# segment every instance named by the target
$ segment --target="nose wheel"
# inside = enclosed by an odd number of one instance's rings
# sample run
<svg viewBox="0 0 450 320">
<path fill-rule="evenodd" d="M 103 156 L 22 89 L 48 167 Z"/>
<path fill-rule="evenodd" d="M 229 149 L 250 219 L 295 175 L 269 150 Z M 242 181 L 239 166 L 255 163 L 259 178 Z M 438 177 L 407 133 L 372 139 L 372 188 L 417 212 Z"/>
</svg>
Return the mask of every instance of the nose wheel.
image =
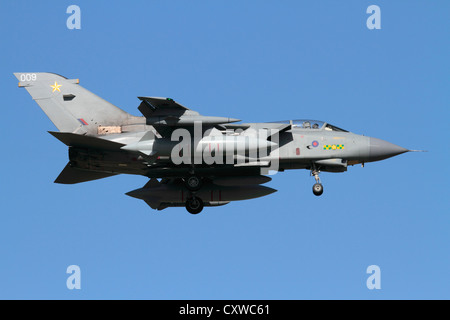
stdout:
<svg viewBox="0 0 450 320">
<path fill-rule="evenodd" d="M 314 195 L 319 196 L 323 193 L 323 185 L 319 183 L 317 183 L 313 185 L 313 191 Z"/>
<path fill-rule="evenodd" d="M 313 186 L 312 190 L 314 195 L 319 196 L 323 194 L 323 186 L 320 182 L 320 180 L 319 175 L 320 171 L 316 169 L 314 165 L 313 164 L 313 168 L 311 170 L 311 175 L 313 175 L 316 181 L 316 182 Z"/>
</svg>

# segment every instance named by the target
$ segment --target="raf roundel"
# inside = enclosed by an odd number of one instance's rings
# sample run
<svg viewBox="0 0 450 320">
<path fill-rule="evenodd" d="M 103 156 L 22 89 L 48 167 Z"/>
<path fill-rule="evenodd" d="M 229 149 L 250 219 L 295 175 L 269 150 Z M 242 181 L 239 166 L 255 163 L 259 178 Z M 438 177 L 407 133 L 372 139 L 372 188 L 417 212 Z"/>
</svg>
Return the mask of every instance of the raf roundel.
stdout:
<svg viewBox="0 0 450 320">
<path fill-rule="evenodd" d="M 313 141 L 312 144 L 313 147 L 318 147 L 319 146 L 319 142 L 317 141 Z"/>
</svg>

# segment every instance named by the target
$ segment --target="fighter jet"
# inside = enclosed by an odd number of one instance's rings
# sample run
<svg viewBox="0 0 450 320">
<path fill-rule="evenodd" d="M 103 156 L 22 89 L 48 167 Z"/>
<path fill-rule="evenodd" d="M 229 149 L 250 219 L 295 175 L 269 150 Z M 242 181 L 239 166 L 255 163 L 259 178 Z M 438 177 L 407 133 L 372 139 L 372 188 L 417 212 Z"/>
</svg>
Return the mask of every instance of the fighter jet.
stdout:
<svg viewBox="0 0 450 320">
<path fill-rule="evenodd" d="M 319 196 L 324 192 L 319 176 L 320 172 L 345 172 L 349 166 L 383 160 L 412 150 L 376 138 L 355 134 L 326 122 L 313 120 L 293 120 L 262 123 L 237 123 L 241 120 L 228 117 L 206 116 L 187 108 L 170 98 L 140 96 L 139 110 L 143 116 L 133 116 L 80 86 L 78 79 L 70 79 L 54 73 L 13 73 L 19 81 L 19 87 L 25 88 L 59 131 L 49 133 L 68 146 L 69 162 L 56 179 L 54 183 L 71 184 L 85 182 L 121 174 L 144 175 L 150 180 L 141 188 L 128 192 L 129 196 L 144 200 L 152 209 L 161 210 L 170 207 L 185 207 L 192 215 L 201 212 L 204 207 L 223 206 L 233 201 L 250 199 L 269 195 L 277 190 L 261 185 L 271 181 L 270 173 L 292 169 L 308 169 L 315 180 L 312 190 L 314 195 Z"/>
</svg>

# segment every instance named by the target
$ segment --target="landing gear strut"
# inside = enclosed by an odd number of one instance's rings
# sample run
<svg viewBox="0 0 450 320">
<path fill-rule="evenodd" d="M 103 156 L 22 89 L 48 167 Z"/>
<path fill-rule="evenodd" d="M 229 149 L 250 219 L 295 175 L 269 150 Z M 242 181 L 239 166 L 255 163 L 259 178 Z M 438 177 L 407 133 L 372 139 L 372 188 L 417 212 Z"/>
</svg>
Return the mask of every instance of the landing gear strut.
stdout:
<svg viewBox="0 0 450 320">
<path fill-rule="evenodd" d="M 191 175 L 185 179 L 185 184 L 187 188 L 191 191 L 196 191 L 200 189 L 202 185 L 202 181 L 199 177 L 195 175 Z"/>
<path fill-rule="evenodd" d="M 320 182 L 320 180 L 319 175 L 320 171 L 316 169 L 315 165 L 313 163 L 313 166 L 311 170 L 311 175 L 313 175 L 316 181 L 316 182 L 313 186 L 313 194 L 317 196 L 318 196 L 322 195 L 323 191 L 323 186 Z"/>
<path fill-rule="evenodd" d="M 203 209 L 204 205 L 202 200 L 198 197 L 194 196 L 192 196 L 186 200 L 186 208 L 188 212 L 192 214 L 196 214 L 200 213 Z"/>
<path fill-rule="evenodd" d="M 190 175 L 183 179 L 186 187 L 190 192 L 191 190 L 191 195 L 187 199 L 185 205 L 188 212 L 192 214 L 197 214 L 201 212 L 204 208 L 204 204 L 201 198 L 200 198 L 195 195 L 197 191 L 201 188 L 203 183 L 201 178 L 199 176 L 195 175 L 193 170 L 191 170 Z"/>
</svg>

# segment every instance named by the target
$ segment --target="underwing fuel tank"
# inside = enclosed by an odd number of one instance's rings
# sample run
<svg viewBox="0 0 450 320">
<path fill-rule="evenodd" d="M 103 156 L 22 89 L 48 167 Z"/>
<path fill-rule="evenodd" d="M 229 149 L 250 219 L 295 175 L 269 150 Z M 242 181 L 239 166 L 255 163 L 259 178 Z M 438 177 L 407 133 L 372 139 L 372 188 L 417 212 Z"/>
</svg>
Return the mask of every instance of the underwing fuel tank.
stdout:
<svg viewBox="0 0 450 320">
<path fill-rule="evenodd" d="M 257 185 L 266 183 L 272 180 L 270 177 L 261 175 L 262 176 L 230 176 L 218 177 L 213 180 L 213 184 L 220 186 L 236 186 L 253 185 Z"/>
<path fill-rule="evenodd" d="M 259 185 L 227 186 L 221 186 L 210 183 L 202 186 L 200 190 L 195 192 L 195 196 L 200 198 L 207 202 L 226 202 L 251 199 L 268 195 L 277 191 L 277 190 L 267 187 Z M 126 195 L 147 201 L 163 203 L 185 203 L 192 193 L 185 187 L 183 183 L 170 183 L 166 184 L 157 182 L 152 185 L 148 186 L 128 192 Z"/>
</svg>

